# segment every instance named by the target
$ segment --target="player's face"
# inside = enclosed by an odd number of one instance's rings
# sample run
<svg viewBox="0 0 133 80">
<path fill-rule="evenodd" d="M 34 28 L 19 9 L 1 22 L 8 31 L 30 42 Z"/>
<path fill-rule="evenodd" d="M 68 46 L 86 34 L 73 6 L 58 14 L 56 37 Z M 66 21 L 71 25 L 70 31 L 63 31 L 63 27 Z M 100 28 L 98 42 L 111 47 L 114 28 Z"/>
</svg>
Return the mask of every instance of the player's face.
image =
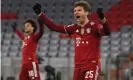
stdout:
<svg viewBox="0 0 133 80">
<path fill-rule="evenodd" d="M 74 8 L 74 15 L 76 19 L 77 22 L 79 23 L 83 23 L 87 17 L 88 13 L 87 10 L 86 12 L 82 6 L 78 6 Z"/>
<path fill-rule="evenodd" d="M 33 28 L 31 23 L 25 23 L 25 33 L 28 33 L 29 34 L 33 32 L 34 26 Z"/>
</svg>

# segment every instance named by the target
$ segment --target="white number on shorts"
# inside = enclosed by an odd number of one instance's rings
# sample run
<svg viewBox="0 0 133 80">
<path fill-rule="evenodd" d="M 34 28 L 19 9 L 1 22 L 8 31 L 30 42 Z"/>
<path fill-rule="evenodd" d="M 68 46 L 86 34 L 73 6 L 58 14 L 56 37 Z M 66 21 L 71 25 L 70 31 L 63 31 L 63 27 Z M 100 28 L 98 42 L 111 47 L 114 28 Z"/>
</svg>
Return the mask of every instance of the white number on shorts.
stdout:
<svg viewBox="0 0 133 80">
<path fill-rule="evenodd" d="M 32 69 L 31 71 L 28 71 L 29 73 L 30 78 L 32 76 L 34 76 L 34 71 Z"/>
<path fill-rule="evenodd" d="M 95 71 L 87 71 L 85 77 L 86 78 L 93 78 L 93 72 Z"/>
</svg>

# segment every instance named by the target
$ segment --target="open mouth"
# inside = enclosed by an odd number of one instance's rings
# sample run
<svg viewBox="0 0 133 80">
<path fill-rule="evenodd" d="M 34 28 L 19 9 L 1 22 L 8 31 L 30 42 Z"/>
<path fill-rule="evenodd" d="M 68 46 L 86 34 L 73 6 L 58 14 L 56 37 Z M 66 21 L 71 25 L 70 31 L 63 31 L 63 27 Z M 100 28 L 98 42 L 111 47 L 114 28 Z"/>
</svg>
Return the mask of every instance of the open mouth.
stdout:
<svg viewBox="0 0 133 80">
<path fill-rule="evenodd" d="M 81 16 L 76 16 L 77 19 L 81 18 L 79 17 Z"/>
</svg>

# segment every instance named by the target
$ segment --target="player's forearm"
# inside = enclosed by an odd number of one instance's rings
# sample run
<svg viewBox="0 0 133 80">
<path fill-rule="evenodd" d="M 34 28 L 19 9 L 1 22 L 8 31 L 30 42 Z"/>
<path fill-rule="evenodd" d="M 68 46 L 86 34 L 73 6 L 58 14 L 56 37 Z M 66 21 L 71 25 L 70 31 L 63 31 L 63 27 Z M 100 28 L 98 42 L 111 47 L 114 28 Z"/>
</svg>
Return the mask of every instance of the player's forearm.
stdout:
<svg viewBox="0 0 133 80">
<path fill-rule="evenodd" d="M 103 24 L 104 35 L 110 35 L 110 30 L 108 24 L 106 22 L 104 23 Z"/>
<path fill-rule="evenodd" d="M 17 23 L 15 21 L 11 26 L 14 32 L 23 40 L 24 40 L 24 36 L 22 32 L 21 31 L 17 29 Z"/>
<path fill-rule="evenodd" d="M 104 33 L 103 31 L 104 35 L 110 35 L 110 32 L 108 24 L 106 23 L 106 19 L 103 12 L 103 8 L 98 8 L 97 11 L 97 13 L 102 22 L 103 26 L 103 29 Z"/>
<path fill-rule="evenodd" d="M 39 22 L 39 32 L 35 35 L 35 39 L 33 40 L 38 41 L 40 39 L 44 32 L 44 28 L 42 23 L 41 25 Z"/>
<path fill-rule="evenodd" d="M 24 40 L 24 36 L 22 32 L 19 30 L 15 28 L 14 31 L 22 40 Z"/>
<path fill-rule="evenodd" d="M 43 22 L 46 26 L 47 25 L 50 30 L 58 32 L 65 33 L 64 28 L 64 26 L 58 25 L 56 24 L 48 18 L 45 14 L 41 13 L 40 12 L 39 17 Z"/>
<path fill-rule="evenodd" d="M 36 39 L 38 39 L 36 40 L 40 39 L 44 32 L 44 28 L 42 24 L 40 24 L 39 27 L 39 31 Z"/>
<path fill-rule="evenodd" d="M 44 27 L 42 26 L 44 26 L 42 22 L 39 22 L 39 33 L 42 34 L 44 33 Z"/>
</svg>

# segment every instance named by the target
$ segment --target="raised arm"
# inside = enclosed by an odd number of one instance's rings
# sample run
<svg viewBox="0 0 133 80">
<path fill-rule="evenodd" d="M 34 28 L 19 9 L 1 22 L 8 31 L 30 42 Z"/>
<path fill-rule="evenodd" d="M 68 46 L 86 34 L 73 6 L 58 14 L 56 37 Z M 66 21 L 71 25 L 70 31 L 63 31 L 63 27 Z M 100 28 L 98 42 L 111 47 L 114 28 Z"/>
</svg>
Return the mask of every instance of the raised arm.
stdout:
<svg viewBox="0 0 133 80">
<path fill-rule="evenodd" d="M 21 40 L 24 40 L 24 35 L 20 30 L 16 28 L 17 24 L 15 21 L 12 25 L 13 31 L 18 35 Z"/>
<path fill-rule="evenodd" d="M 96 23 L 92 22 L 89 24 L 91 24 L 93 29 L 95 32 L 96 33 L 102 36 L 106 36 L 111 34 L 110 33 L 109 27 L 107 23 Z"/>
<path fill-rule="evenodd" d="M 47 25 L 50 30 L 62 33 L 65 33 L 70 34 L 78 28 L 73 25 L 69 26 L 59 25 L 56 24 L 52 21 L 44 14 L 41 12 L 41 5 L 39 4 L 35 4 L 37 5 L 33 6 L 33 9 L 36 14 L 40 16 L 39 17 L 43 22 L 46 26 Z"/>
<path fill-rule="evenodd" d="M 40 39 L 44 32 L 44 27 L 42 26 L 44 26 L 42 21 L 39 19 L 37 19 L 39 24 L 39 32 L 36 33 L 34 39 L 36 41 L 38 41 Z"/>
<path fill-rule="evenodd" d="M 47 25 L 50 30 L 62 33 L 65 33 L 70 34 L 77 29 L 74 25 L 75 24 L 67 26 L 62 25 L 58 25 L 56 24 L 48 18 L 45 14 L 41 13 L 40 12 L 39 18 Z"/>
<path fill-rule="evenodd" d="M 102 24 L 93 24 L 95 25 L 94 30 L 101 35 L 110 35 L 110 30 L 108 24 L 106 23 L 106 19 L 102 11 L 103 9 L 102 8 L 98 8 L 97 11 L 97 13 L 102 22 Z"/>
</svg>

